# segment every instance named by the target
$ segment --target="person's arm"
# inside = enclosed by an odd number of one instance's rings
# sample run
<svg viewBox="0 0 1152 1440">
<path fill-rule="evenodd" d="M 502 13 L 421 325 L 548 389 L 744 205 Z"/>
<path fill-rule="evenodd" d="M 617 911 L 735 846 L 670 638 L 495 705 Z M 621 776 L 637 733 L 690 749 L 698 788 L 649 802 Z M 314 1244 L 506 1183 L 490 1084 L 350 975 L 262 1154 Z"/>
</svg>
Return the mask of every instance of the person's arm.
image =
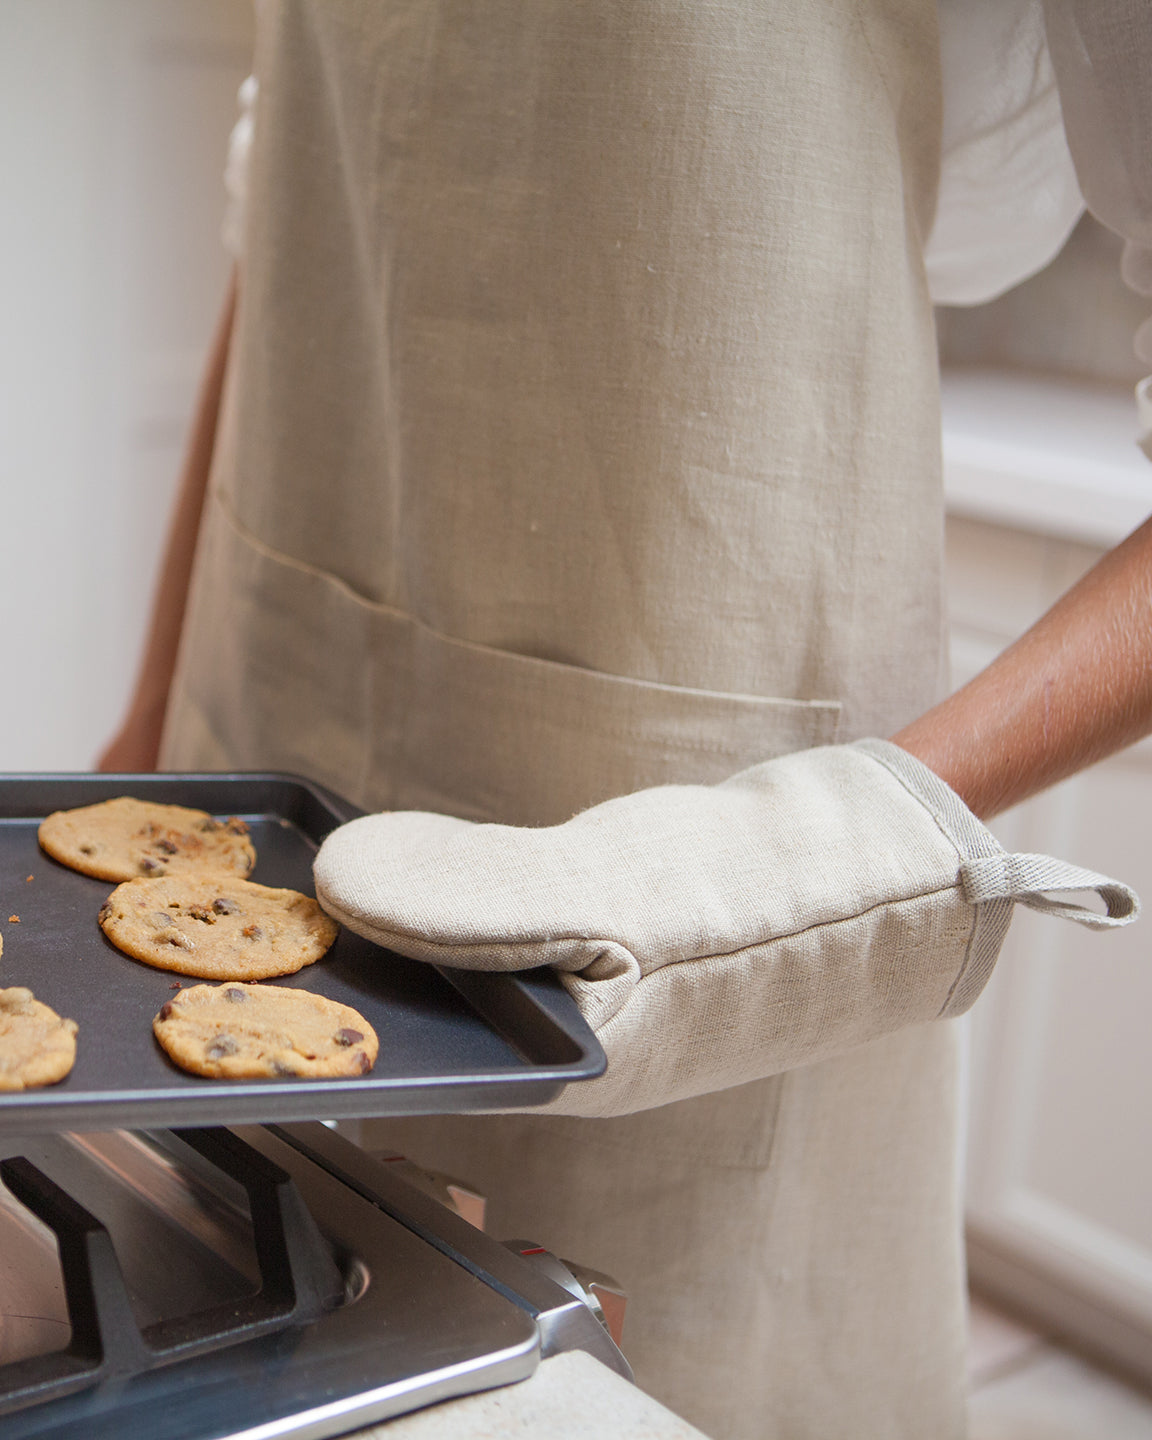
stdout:
<svg viewBox="0 0 1152 1440">
<path fill-rule="evenodd" d="M 236 302 L 236 277 L 233 271 L 211 346 L 194 413 L 191 432 L 157 587 L 149 630 L 133 696 L 121 728 L 97 760 L 97 768 L 104 771 L 144 772 L 156 769 L 165 709 L 174 672 L 202 509 L 210 472 Z"/>
<path fill-rule="evenodd" d="M 328 834 L 313 864 L 317 898 L 333 918 L 383 947 L 437 965 L 491 971 L 555 968 L 609 1058 L 604 1077 L 569 1089 L 549 1108 L 558 1113 L 623 1114 L 809 1065 L 907 1026 L 964 1014 L 990 977 L 1016 903 L 1100 930 L 1126 925 L 1138 914 L 1139 900 L 1124 883 L 1045 855 L 1008 853 L 980 821 L 1152 730 L 1152 520 L 1109 555 L 1006 653 L 969 685 L 887 741 L 821 746 L 762 762 L 714 785 L 663 785 L 611 799 L 555 826 L 523 827 L 475 823 L 438 814 L 389 812 L 356 819 Z"/>
<path fill-rule="evenodd" d="M 1138 740 L 1152 730 L 1152 522 L 1148 521 L 1103 559 L 1046 614 L 992 664 L 961 689 L 891 738 L 943 778 L 979 817 L 986 820 L 1060 780 Z"/>
<path fill-rule="evenodd" d="M 892 738 L 946 780 L 981 818 L 987 819 L 1152 731 L 1152 520 L 1108 555 L 1031 630 L 969 684 Z M 1152 91 L 1146 81 L 1152 59 L 1152 34 L 1142 0 L 1042 0 L 1046 32 L 1066 135 L 1082 193 L 1092 213 L 1127 242 L 1124 276 L 1138 293 L 1152 292 L 1152 182 L 1146 158 L 1152 137 Z M 1137 333 L 1136 353 L 1152 361 L 1152 321 Z"/>
</svg>

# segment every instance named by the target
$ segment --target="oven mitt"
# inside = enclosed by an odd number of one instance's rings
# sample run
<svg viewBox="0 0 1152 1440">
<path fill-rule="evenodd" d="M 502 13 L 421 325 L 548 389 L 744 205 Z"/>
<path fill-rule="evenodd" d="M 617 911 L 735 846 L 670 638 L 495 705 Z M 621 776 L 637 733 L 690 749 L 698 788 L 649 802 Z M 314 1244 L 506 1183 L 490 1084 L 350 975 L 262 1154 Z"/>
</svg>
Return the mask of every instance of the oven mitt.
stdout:
<svg viewBox="0 0 1152 1440">
<path fill-rule="evenodd" d="M 317 896 L 325 909 L 350 929 L 402 954 L 442 966 L 508 971 L 553 966 L 608 1054 L 608 1071 L 598 1080 L 569 1087 L 549 1109 L 588 1115 L 624 1114 L 802 1066 L 904 1026 L 961 1014 L 972 1005 L 988 979 L 1017 902 L 1100 929 L 1135 919 L 1139 900 L 1126 885 L 1044 856 L 1009 854 L 942 780 L 907 752 L 887 742 L 870 740 L 794 753 L 753 767 L 716 786 L 664 786 L 609 800 L 556 827 L 532 828 L 479 824 L 430 813 L 386 813 L 355 820 L 327 837 L 314 863 Z M 1095 890 L 1105 914 L 1058 897 Z"/>
</svg>

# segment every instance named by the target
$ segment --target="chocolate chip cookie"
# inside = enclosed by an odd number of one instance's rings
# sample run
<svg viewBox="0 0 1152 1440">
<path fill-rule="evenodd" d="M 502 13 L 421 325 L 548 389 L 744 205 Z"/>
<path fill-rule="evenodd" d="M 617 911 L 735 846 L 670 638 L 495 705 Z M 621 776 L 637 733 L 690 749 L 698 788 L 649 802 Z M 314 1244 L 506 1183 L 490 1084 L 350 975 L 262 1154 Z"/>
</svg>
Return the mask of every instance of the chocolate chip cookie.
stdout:
<svg viewBox="0 0 1152 1440">
<path fill-rule="evenodd" d="M 36 1000 L 31 991 L 23 987 L 12 987 L 0 990 L 0 1091 L 18 1091 L 56 1083 L 70 1072 L 75 1062 L 77 1023 L 69 1019 L 63 1019 L 48 1006 Z"/>
<path fill-rule="evenodd" d="M 237 818 L 220 821 L 203 811 L 175 805 L 165 805 L 124 796 L 81 808 L 54 812 L 39 826 L 39 843 L 57 861 L 93 878 L 122 882 L 138 876 L 158 876 L 210 872 L 244 877 L 252 870 L 256 857 L 245 822 Z"/>
<path fill-rule="evenodd" d="M 274 889 L 241 879 L 186 874 L 153 879 L 134 879 L 117 886 L 99 912 L 99 922 L 106 936 L 124 953 L 154 967 L 196 977 L 219 980 L 255 980 L 291 974 L 321 958 L 336 938 L 339 926 L 309 897 L 291 889 Z"/>
<path fill-rule="evenodd" d="M 215 1078 L 327 1077 L 360 1076 L 371 1070 L 378 1053 L 378 1037 L 365 1019 L 354 1009 L 303 990 L 252 984 L 231 984 L 215 986 L 197 985 L 184 990 L 163 1005 L 152 1026 L 159 1044 L 176 1064 L 190 1073 Z"/>
</svg>

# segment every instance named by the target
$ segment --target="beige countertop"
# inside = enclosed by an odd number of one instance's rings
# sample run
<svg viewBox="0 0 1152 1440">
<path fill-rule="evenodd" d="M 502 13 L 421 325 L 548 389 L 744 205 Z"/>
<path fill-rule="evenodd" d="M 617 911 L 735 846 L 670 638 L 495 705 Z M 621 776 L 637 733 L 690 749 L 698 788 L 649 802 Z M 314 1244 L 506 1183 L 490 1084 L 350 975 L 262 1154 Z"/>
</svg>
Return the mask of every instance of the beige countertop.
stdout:
<svg viewBox="0 0 1152 1440">
<path fill-rule="evenodd" d="M 523 1382 L 436 1405 L 386 1423 L 356 1432 L 358 1440 L 605 1440 L 705 1440 L 702 1433 L 584 1352 L 574 1350 L 543 1361 L 533 1376 Z"/>
</svg>

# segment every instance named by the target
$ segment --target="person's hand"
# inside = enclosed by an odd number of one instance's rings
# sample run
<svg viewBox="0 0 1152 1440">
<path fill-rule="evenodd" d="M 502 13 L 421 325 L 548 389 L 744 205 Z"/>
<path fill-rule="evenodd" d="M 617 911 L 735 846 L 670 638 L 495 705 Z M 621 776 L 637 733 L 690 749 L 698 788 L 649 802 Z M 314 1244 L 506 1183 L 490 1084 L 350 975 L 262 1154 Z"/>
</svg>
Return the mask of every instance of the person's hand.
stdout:
<svg viewBox="0 0 1152 1440">
<path fill-rule="evenodd" d="M 1137 899 L 1125 886 L 1043 857 L 1010 856 L 942 781 L 897 746 L 874 741 L 806 751 L 754 767 L 717 786 L 662 787 L 608 801 L 559 826 L 535 829 L 476 824 L 429 813 L 394 813 L 366 817 L 339 828 L 324 843 L 315 863 L 316 896 L 335 919 L 384 946 L 435 964 L 487 970 L 557 969 L 608 1053 L 609 1073 L 599 1080 L 568 1088 L 557 1107 L 585 1114 L 622 1113 L 741 1083 L 812 1061 L 906 1025 L 961 1013 L 973 1003 L 990 974 L 1016 899 L 1099 926 L 1122 924 L 1136 915 Z M 1096 889 L 1106 902 L 1106 916 L 1048 899 L 1044 891 Z"/>
</svg>

